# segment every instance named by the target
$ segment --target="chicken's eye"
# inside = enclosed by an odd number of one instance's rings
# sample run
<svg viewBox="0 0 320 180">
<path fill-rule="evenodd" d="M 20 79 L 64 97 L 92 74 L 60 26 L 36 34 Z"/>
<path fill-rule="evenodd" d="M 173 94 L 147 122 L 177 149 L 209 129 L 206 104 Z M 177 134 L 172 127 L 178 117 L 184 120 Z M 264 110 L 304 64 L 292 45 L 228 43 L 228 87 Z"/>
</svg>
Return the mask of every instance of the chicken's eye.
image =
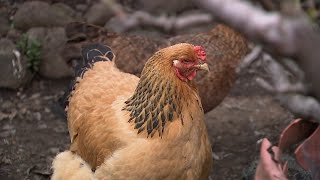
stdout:
<svg viewBox="0 0 320 180">
<path fill-rule="evenodd" d="M 185 64 L 189 64 L 193 62 L 189 60 L 188 60 L 183 60 L 181 61 Z"/>
</svg>

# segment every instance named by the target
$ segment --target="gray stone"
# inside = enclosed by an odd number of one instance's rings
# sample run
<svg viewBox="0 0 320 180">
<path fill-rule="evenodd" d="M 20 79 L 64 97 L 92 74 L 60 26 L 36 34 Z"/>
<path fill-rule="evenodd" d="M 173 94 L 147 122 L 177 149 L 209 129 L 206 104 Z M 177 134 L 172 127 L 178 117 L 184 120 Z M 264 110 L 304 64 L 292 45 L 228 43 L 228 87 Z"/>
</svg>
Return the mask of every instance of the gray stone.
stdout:
<svg viewBox="0 0 320 180">
<path fill-rule="evenodd" d="M 105 3 L 101 2 L 92 5 L 84 16 L 84 19 L 89 23 L 103 26 L 104 25 L 105 25 L 108 20 L 113 16 L 113 13 L 111 9 Z"/>
<path fill-rule="evenodd" d="M 21 4 L 16 13 L 14 17 L 14 21 L 15 27 L 20 29 L 23 30 L 27 30 L 32 27 L 46 27 L 63 26 L 70 22 L 77 20 L 75 16 L 76 13 L 69 7 L 68 6 L 61 3 L 55 4 L 51 6 L 48 3 L 39 1 L 30 1 L 22 4 Z"/>
<path fill-rule="evenodd" d="M 56 15 L 61 17 L 59 18 L 69 18 L 66 20 L 67 22 L 68 23 L 72 21 L 80 21 L 81 19 L 81 17 L 77 15 L 77 13 L 74 9 L 67 5 L 63 3 L 56 3 L 52 5 L 51 4 L 50 9 L 56 13 L 58 14 Z"/>
<path fill-rule="evenodd" d="M 131 5 L 128 5 L 137 10 L 141 10 L 146 11 L 153 14 L 162 14 L 166 13 L 170 14 L 174 14 L 178 12 L 184 11 L 185 9 L 189 9 L 195 6 L 193 1 L 191 0 L 160 0 L 156 1 L 148 0 L 132 0 L 129 4 Z"/>
<path fill-rule="evenodd" d="M 6 35 L 10 28 L 10 24 L 7 11 L 4 9 L 0 9 L 0 36 Z"/>
<path fill-rule="evenodd" d="M 5 38 L 1 39 L 0 40 L 0 87 L 8 88 L 12 89 L 16 89 L 22 86 L 26 83 L 31 79 L 31 73 L 28 71 L 27 66 L 27 61 L 20 53 L 16 48 L 15 44 L 10 40 Z"/>
<path fill-rule="evenodd" d="M 17 42 L 21 36 L 22 32 L 19 30 L 14 28 L 10 28 L 10 29 L 7 33 L 6 37 L 11 40 L 15 42 Z"/>
<path fill-rule="evenodd" d="M 89 7 L 85 4 L 77 4 L 75 7 L 76 10 L 81 12 L 85 12 L 88 8 Z"/>
<path fill-rule="evenodd" d="M 2 101 L 2 105 L 1 108 L 5 110 L 9 110 L 14 107 L 14 103 L 10 101 L 4 101 L 3 103 Z"/>
<path fill-rule="evenodd" d="M 2 163 L 9 165 L 13 164 L 12 163 L 12 160 L 6 157 L 3 157 L 2 159 Z"/>
<path fill-rule="evenodd" d="M 60 151 L 60 149 L 56 147 L 51 148 L 49 150 L 50 154 L 58 154 Z"/>
<path fill-rule="evenodd" d="M 67 39 L 65 32 L 63 27 L 45 28 L 37 27 L 39 28 L 31 28 L 27 33 L 30 39 L 37 40 L 41 45 L 41 55 L 40 70 L 39 72 L 42 76 L 55 79 L 60 78 L 71 76 L 73 75 L 72 67 L 69 67 L 62 55 L 62 52 L 66 43 Z"/>
</svg>

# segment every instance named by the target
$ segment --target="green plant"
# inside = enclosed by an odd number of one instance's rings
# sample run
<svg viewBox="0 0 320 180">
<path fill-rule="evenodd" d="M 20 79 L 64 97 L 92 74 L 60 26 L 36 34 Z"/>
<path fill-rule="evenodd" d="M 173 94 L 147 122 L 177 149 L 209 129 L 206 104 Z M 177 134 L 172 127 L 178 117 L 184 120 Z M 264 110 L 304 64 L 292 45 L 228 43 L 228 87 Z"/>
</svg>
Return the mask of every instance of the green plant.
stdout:
<svg viewBox="0 0 320 180">
<path fill-rule="evenodd" d="M 27 59 L 27 66 L 30 71 L 34 73 L 38 72 L 39 71 L 41 50 L 41 44 L 37 41 L 33 39 L 30 39 L 27 34 L 23 34 L 17 43 L 17 47 L 21 52 L 21 53 L 25 55 Z"/>
</svg>

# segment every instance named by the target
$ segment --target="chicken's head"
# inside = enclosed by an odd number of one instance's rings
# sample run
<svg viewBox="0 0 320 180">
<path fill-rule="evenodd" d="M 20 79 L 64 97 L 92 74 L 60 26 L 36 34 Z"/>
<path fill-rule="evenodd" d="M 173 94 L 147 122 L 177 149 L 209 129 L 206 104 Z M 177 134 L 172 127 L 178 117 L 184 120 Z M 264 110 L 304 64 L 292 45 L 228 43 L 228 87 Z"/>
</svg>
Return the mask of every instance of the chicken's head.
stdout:
<svg viewBox="0 0 320 180">
<path fill-rule="evenodd" d="M 178 78 L 183 81 L 190 81 L 194 79 L 198 70 L 204 70 L 209 71 L 208 65 L 206 62 L 206 54 L 203 47 L 199 46 L 195 46 L 190 44 L 184 43 L 180 43 L 182 44 L 177 44 L 170 47 L 166 48 L 168 53 L 169 57 L 168 57 L 171 62 L 173 70 Z"/>
</svg>

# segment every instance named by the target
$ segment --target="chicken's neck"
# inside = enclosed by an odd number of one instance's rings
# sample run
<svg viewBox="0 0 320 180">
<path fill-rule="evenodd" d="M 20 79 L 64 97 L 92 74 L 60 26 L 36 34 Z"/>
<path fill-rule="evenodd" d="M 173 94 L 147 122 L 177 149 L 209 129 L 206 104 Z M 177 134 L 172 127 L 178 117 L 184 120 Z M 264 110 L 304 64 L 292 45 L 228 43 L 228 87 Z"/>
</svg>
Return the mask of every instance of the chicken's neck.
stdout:
<svg viewBox="0 0 320 180">
<path fill-rule="evenodd" d="M 183 109 L 188 107 L 190 103 L 198 103 L 201 108 L 200 102 L 196 99 L 199 102 L 191 102 L 195 99 L 194 96 L 196 92 L 196 88 L 192 85 L 182 82 L 177 78 L 166 74 L 166 76 L 161 73 L 143 73 L 141 77 L 137 87 L 132 97 L 125 102 L 126 104 L 123 110 L 126 110 L 130 112 L 130 117 L 129 122 L 134 122 L 135 124 L 134 128 L 138 129 L 138 133 L 146 131 L 148 135 L 152 137 L 157 131 L 160 137 L 162 136 L 166 123 L 170 122 L 176 119 L 180 119 L 183 126 L 183 120 L 181 116 L 181 112 L 183 112 Z"/>
</svg>

